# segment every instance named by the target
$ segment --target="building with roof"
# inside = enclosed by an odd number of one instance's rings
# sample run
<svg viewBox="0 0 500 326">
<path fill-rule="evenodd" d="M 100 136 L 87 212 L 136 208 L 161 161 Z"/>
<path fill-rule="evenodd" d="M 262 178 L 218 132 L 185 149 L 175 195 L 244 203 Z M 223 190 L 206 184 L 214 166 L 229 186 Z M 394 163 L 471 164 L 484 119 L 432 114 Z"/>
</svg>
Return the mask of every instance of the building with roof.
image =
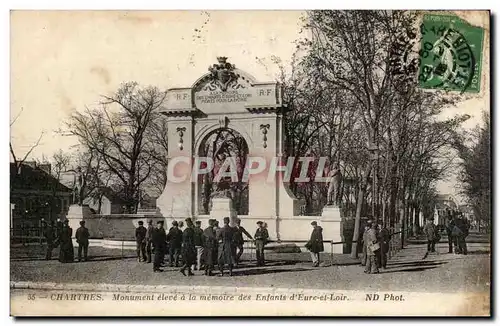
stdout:
<svg viewBox="0 0 500 326">
<path fill-rule="evenodd" d="M 458 202 L 454 196 L 450 194 L 439 194 L 436 199 L 436 203 L 434 211 L 434 218 L 435 224 L 440 225 L 445 225 L 448 214 L 453 212 L 458 211 Z"/>
<path fill-rule="evenodd" d="M 26 228 L 38 226 L 41 220 L 52 221 L 65 218 L 72 199 L 72 190 L 63 184 L 51 174 L 51 168 L 50 164 L 36 164 L 36 162 L 25 162 L 17 169 L 15 163 L 10 163 L 10 192 L 11 214 L 11 228 Z"/>
</svg>

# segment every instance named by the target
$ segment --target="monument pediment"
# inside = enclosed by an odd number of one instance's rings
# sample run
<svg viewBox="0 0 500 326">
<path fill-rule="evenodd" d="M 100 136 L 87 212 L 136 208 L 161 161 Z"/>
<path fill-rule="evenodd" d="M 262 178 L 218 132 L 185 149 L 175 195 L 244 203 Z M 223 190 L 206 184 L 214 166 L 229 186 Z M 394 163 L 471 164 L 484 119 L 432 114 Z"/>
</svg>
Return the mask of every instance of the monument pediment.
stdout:
<svg viewBox="0 0 500 326">
<path fill-rule="evenodd" d="M 259 110 L 273 110 L 282 106 L 282 93 L 278 83 L 274 82 L 261 83 L 256 81 L 254 77 L 238 69 L 232 64 L 228 63 L 226 57 L 218 57 L 218 63 L 208 68 L 209 72 L 204 75 L 195 82 L 191 88 L 176 88 L 168 90 L 166 107 L 161 112 L 168 115 L 185 115 L 200 112 L 206 115 L 211 115 L 237 113 L 260 112 Z"/>
</svg>

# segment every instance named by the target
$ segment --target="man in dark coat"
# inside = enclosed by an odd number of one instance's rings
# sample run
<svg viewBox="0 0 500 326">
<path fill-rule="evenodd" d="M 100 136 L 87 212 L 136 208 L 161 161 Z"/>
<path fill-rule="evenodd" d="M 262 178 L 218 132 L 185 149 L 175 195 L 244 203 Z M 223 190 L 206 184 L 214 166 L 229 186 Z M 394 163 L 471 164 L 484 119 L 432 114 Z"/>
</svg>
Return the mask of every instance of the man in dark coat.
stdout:
<svg viewBox="0 0 500 326">
<path fill-rule="evenodd" d="M 194 225 L 191 218 L 186 218 L 186 227 L 182 234 L 182 249 L 183 265 L 180 271 L 186 277 L 185 271 L 187 268 L 188 272 L 188 276 L 195 275 L 192 273 L 191 266 L 196 262 L 196 255 L 195 236 Z"/>
<path fill-rule="evenodd" d="M 218 263 L 220 272 L 222 277 L 224 274 L 224 266 L 228 264 L 229 270 L 229 275 L 231 276 L 233 275 L 232 271 L 234 262 L 233 252 L 234 240 L 234 228 L 229 226 L 230 217 L 224 217 L 223 221 L 224 225 L 217 234 L 217 239 L 219 244 L 218 257 Z"/>
<path fill-rule="evenodd" d="M 424 235 L 426 236 L 427 242 L 427 252 L 425 256 L 423 257 L 427 257 L 428 254 L 432 252 L 436 252 L 435 247 L 435 245 L 437 238 L 438 231 L 433 218 L 429 218 L 431 219 L 428 219 L 426 224 L 423 229 Z"/>
<path fill-rule="evenodd" d="M 215 224 L 215 220 L 211 219 L 208 221 L 209 225 L 203 232 L 203 243 L 204 249 L 203 253 L 204 257 L 203 257 L 205 268 L 205 275 L 212 276 L 212 272 L 217 259 L 217 242 L 215 230 L 214 228 Z"/>
<path fill-rule="evenodd" d="M 469 227 L 465 220 L 459 217 L 457 217 L 454 222 L 455 226 L 455 227 L 452 233 L 456 240 L 456 249 L 457 247 L 456 253 L 467 255 L 466 238 L 469 233 Z"/>
<path fill-rule="evenodd" d="M 146 250 L 147 259 L 147 263 L 151 263 L 152 259 L 152 234 L 154 230 L 153 223 L 154 222 L 150 219 L 149 219 L 145 238 Z"/>
<path fill-rule="evenodd" d="M 167 241 L 169 242 L 170 260 L 170 265 L 172 268 L 175 264 L 175 267 L 179 267 L 179 256 L 181 252 L 182 244 L 182 231 L 178 228 L 179 225 L 177 221 L 173 221 L 171 227 L 167 236 Z"/>
<path fill-rule="evenodd" d="M 306 243 L 305 247 L 310 251 L 313 265 L 313 267 L 318 267 L 320 262 L 320 258 L 319 253 L 324 251 L 323 237 L 322 232 L 322 227 L 317 225 L 316 220 L 310 223 L 312 224 L 313 228 L 310 238 L 310 240 Z"/>
<path fill-rule="evenodd" d="M 378 266 L 383 268 L 384 269 L 388 268 L 387 267 L 387 255 L 389 251 L 389 243 L 391 239 L 390 231 L 384 226 L 379 230 L 377 237 L 378 236 L 380 247 L 379 255 L 380 259 Z"/>
<path fill-rule="evenodd" d="M 236 254 L 235 255 L 235 262 L 237 266 L 239 263 L 244 250 L 244 243 L 243 234 L 245 234 L 249 239 L 253 240 L 252 236 L 247 232 L 245 228 L 241 226 L 241 221 L 238 217 L 238 219 L 236 219 L 235 234 L 234 245 L 237 250 L 238 250 Z"/>
<path fill-rule="evenodd" d="M 376 260 L 377 251 L 380 250 L 380 246 L 378 242 L 377 235 L 377 227 L 376 223 L 367 224 L 370 228 L 365 232 L 364 237 L 364 241 L 367 247 L 367 263 L 364 272 L 368 274 L 375 274 L 379 273 L 379 271 Z"/>
<path fill-rule="evenodd" d="M 263 227 L 264 222 L 263 224 L 262 220 L 257 222 L 258 227 L 255 233 L 254 238 L 255 240 L 256 250 L 257 266 L 265 266 L 264 248 L 267 243 L 269 239 L 269 235 L 267 229 Z"/>
<path fill-rule="evenodd" d="M 167 238 L 165 230 L 163 226 L 165 222 L 161 221 L 157 221 L 157 227 L 153 230 L 152 235 L 152 243 L 154 248 L 154 252 L 153 271 L 156 272 L 161 272 L 164 271 L 160 269 L 163 258 L 165 251 L 166 242 Z"/>
<path fill-rule="evenodd" d="M 370 228 L 370 226 L 366 225 L 365 225 L 360 237 L 358 238 L 361 239 L 362 247 L 362 251 L 361 266 L 366 266 L 368 256 L 367 253 L 367 249 L 366 244 L 364 241 L 364 235 Z M 369 223 L 371 226 L 372 221 L 370 220 L 366 222 Z"/>
<path fill-rule="evenodd" d="M 80 221 L 80 226 L 77 230 L 75 236 L 77 242 L 79 246 L 78 249 L 78 261 L 82 262 L 82 250 L 83 252 L 83 261 L 87 261 L 89 242 L 90 234 L 88 229 L 85 226 L 85 221 Z"/>
<path fill-rule="evenodd" d="M 43 234 L 46 240 L 46 252 L 45 259 L 49 261 L 52 257 L 52 252 L 55 246 L 56 235 L 56 231 L 54 228 L 55 226 L 53 220 L 50 225 L 44 222 L 43 223 L 42 225 L 43 229 Z"/>
<path fill-rule="evenodd" d="M 195 266 L 197 270 L 201 270 L 202 265 L 203 253 L 204 249 L 203 244 L 203 231 L 201 227 L 201 220 L 200 222 L 199 220 L 195 222 L 196 226 L 194 228 L 194 240 L 196 251 L 196 266 L 193 265 L 193 270 Z"/>
<path fill-rule="evenodd" d="M 72 239 L 72 228 L 69 227 L 69 221 L 66 219 L 63 223 L 63 225 L 60 232 L 59 237 L 60 246 L 59 261 L 63 263 L 72 262 L 74 261 L 74 251 Z"/>
<path fill-rule="evenodd" d="M 144 263 L 147 259 L 146 252 L 146 236 L 147 230 L 143 225 L 143 221 L 139 221 L 138 224 L 139 225 L 136 229 L 135 232 L 136 246 L 137 258 L 139 262 L 143 261 Z"/>
<path fill-rule="evenodd" d="M 453 218 L 450 211 L 447 211 L 448 214 L 446 222 L 446 230 L 448 241 L 448 246 L 449 250 L 448 253 L 453 253 L 453 249 L 454 239 L 452 234 L 454 226 L 454 223 Z"/>
</svg>

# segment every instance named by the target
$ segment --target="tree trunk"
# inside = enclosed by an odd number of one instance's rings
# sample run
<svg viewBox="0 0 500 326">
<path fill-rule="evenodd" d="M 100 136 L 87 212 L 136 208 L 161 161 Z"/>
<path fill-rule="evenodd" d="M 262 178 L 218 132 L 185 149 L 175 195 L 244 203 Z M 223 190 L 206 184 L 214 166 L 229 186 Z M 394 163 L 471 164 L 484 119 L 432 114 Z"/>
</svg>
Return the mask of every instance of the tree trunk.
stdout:
<svg viewBox="0 0 500 326">
<path fill-rule="evenodd" d="M 373 167 L 370 160 L 366 168 L 363 179 L 359 188 L 357 204 L 354 230 L 352 242 L 351 257 L 354 258 L 358 258 L 358 245 L 361 215 L 366 189 L 370 172 Z"/>
</svg>

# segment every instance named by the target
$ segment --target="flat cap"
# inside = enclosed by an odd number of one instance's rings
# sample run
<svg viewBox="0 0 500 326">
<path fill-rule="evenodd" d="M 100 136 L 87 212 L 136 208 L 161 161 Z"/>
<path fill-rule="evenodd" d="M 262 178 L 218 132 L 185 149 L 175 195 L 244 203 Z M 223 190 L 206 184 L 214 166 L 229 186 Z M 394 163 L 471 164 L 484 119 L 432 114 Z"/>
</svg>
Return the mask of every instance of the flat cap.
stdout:
<svg viewBox="0 0 500 326">
<path fill-rule="evenodd" d="M 138 223 L 139 225 L 143 225 L 145 223 L 143 221 L 139 221 Z"/>
<path fill-rule="evenodd" d="M 178 226 L 178 222 L 174 220 L 172 223 L 173 226 Z"/>
<path fill-rule="evenodd" d="M 311 224 L 312 225 L 317 225 L 317 222 L 316 221 L 312 221 Z"/>
<path fill-rule="evenodd" d="M 260 225 L 264 223 L 262 221 L 258 221 L 256 224 Z"/>
</svg>

